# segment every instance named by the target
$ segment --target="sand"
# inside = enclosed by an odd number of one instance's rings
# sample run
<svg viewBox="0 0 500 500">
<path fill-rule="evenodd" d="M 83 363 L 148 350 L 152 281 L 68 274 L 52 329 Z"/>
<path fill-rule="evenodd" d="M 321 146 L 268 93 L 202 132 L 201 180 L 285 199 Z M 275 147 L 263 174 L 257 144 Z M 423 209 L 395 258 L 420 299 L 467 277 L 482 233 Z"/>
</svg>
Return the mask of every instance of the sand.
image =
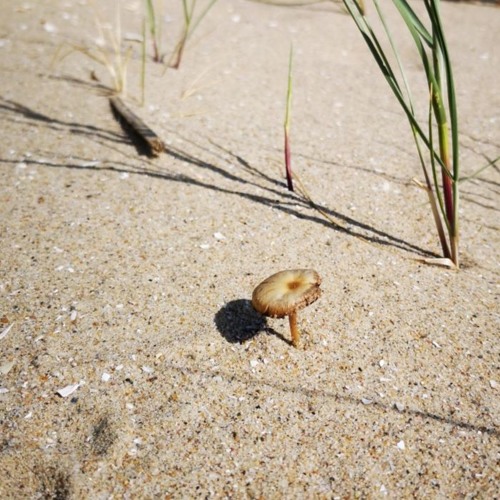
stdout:
<svg viewBox="0 0 500 500">
<path fill-rule="evenodd" d="M 168 152 L 152 160 L 132 141 L 110 111 L 107 89 L 112 83 L 106 68 L 77 51 L 62 57 L 72 46 L 96 47 L 95 11 L 103 22 L 114 22 L 113 2 L 42 0 L 38 2 L 2 2 L 0 29 L 0 237 L 0 498 L 493 498 L 499 495 L 499 417 L 498 214 L 499 170 L 493 167 L 461 185 L 461 268 L 459 272 L 422 263 L 441 252 L 425 194 L 411 180 L 423 178 L 406 121 L 350 18 L 331 2 L 293 8 L 268 6 L 244 0 L 220 0 L 191 38 L 178 72 L 147 60 L 145 106 L 140 106 L 141 44 L 129 41 L 128 103 L 165 141 Z M 500 151 L 500 11 L 494 6 L 443 2 L 442 10 L 454 65 L 460 114 L 463 176 L 469 175 Z M 302 347 L 292 348 L 287 319 L 267 319 L 254 312 L 249 302 L 255 285 L 274 272 L 294 267 L 315 269 L 322 276 L 322 297 L 299 314 Z M 286 191 L 282 145 L 289 43 L 295 45 L 291 136 L 293 169 L 329 221 L 300 194 Z M 402 27 L 393 22 L 418 97 L 425 99 L 421 66 Z M 141 33 L 141 2 L 126 1 L 122 10 L 123 35 L 132 41 Z M 181 12 L 166 7 L 162 49 L 170 55 L 180 31 Z"/>
</svg>

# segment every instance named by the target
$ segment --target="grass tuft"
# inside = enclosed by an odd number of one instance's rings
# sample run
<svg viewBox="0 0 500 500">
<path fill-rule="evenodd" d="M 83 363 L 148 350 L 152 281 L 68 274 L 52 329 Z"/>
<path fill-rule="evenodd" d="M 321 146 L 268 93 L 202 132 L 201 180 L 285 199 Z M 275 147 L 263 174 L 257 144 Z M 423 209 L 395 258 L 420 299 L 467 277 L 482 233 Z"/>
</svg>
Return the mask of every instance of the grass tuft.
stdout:
<svg viewBox="0 0 500 500">
<path fill-rule="evenodd" d="M 424 20 L 414 12 L 407 0 L 392 0 L 412 37 L 425 71 L 429 100 L 426 127 L 419 122 L 409 86 L 400 55 L 391 34 L 378 0 L 373 0 L 376 12 L 380 20 L 396 61 L 396 70 L 392 65 L 377 36 L 360 6 L 359 2 L 352 0 L 344 0 L 345 5 L 356 24 L 391 89 L 406 115 L 416 144 L 424 178 L 424 183 L 418 183 L 427 193 L 430 203 L 444 258 L 451 260 L 455 267 L 459 268 L 459 255 L 458 251 L 459 237 L 459 186 L 460 174 L 458 132 L 458 115 L 452 66 L 441 18 L 439 0 L 422 0 L 428 18 Z"/>
<path fill-rule="evenodd" d="M 184 23 L 182 33 L 172 56 L 169 66 L 175 69 L 179 68 L 181 63 L 187 41 L 203 19 L 218 0 L 209 0 L 205 7 L 197 17 L 195 15 L 197 0 L 182 0 Z"/>
</svg>

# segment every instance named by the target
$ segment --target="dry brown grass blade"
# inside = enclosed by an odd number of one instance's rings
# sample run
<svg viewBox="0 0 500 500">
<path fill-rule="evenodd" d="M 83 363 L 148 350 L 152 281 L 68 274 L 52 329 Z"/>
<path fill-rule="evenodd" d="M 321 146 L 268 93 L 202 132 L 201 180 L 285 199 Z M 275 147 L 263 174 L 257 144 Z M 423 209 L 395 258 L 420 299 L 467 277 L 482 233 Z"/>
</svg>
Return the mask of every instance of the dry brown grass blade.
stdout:
<svg viewBox="0 0 500 500">
<path fill-rule="evenodd" d="M 145 124 L 141 118 L 131 111 L 119 97 L 115 96 L 110 98 L 110 103 L 112 108 L 117 114 L 130 128 L 147 146 L 151 155 L 152 156 L 156 157 L 166 150 L 163 142 L 155 132 Z"/>
</svg>

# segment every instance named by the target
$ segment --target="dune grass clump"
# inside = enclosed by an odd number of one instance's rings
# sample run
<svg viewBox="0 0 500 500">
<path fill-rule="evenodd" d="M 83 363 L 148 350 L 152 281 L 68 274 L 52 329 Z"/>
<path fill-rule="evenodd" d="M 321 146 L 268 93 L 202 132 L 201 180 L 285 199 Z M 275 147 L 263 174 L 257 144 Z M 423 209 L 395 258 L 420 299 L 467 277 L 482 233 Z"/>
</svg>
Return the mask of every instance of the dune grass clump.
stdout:
<svg viewBox="0 0 500 500">
<path fill-rule="evenodd" d="M 111 27 L 101 22 L 97 16 L 95 22 L 98 32 L 98 37 L 93 46 L 73 45 L 66 50 L 62 54 L 60 49 L 56 55 L 56 59 L 62 60 L 75 52 L 80 52 L 90 59 L 105 67 L 111 79 L 110 91 L 117 95 L 125 95 L 127 88 L 127 68 L 132 52 L 132 48 L 124 46 L 121 27 L 121 15 L 119 2 L 116 2 L 115 21 Z"/>
<path fill-rule="evenodd" d="M 358 2 L 354 0 L 343 0 L 346 7 L 356 24 L 386 80 L 406 115 L 415 141 L 425 183 L 418 183 L 427 192 L 444 257 L 449 264 L 459 268 L 459 170 L 458 116 L 452 66 L 441 18 L 439 0 L 422 0 L 428 18 L 425 22 L 418 16 L 406 0 L 392 0 L 413 39 L 425 71 L 429 100 L 427 114 L 427 123 L 421 124 L 418 119 L 408 80 L 405 73 L 400 55 L 392 37 L 380 6 L 378 0 L 373 0 L 376 12 L 380 20 L 394 56 L 395 64 L 391 64 L 388 56 Z"/>
<path fill-rule="evenodd" d="M 182 32 L 173 54 L 172 59 L 169 66 L 175 69 L 179 68 L 181 63 L 187 41 L 200 23 L 217 1 L 218 0 L 209 0 L 205 7 L 198 16 L 195 16 L 195 12 L 197 3 L 197 0 L 182 0 L 183 14 L 184 23 Z"/>
</svg>

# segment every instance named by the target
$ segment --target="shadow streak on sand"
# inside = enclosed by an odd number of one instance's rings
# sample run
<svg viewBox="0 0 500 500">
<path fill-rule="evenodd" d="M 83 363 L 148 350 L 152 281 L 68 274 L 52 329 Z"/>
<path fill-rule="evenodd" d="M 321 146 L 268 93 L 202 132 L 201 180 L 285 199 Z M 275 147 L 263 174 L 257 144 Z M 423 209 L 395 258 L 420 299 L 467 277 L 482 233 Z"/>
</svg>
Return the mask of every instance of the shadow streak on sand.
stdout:
<svg viewBox="0 0 500 500">
<path fill-rule="evenodd" d="M 130 143 L 130 140 L 123 134 L 97 127 L 93 125 L 87 125 L 76 122 L 66 121 L 59 118 L 54 118 L 34 110 L 20 103 L 0 97 L 0 110 L 4 113 L 3 120 L 14 120 L 13 118 L 7 118 L 9 113 L 12 115 L 22 116 L 28 125 L 44 125 L 48 128 L 58 131 L 66 130 L 72 134 L 89 136 L 91 138 L 99 138 L 108 141 L 118 143 Z M 15 119 L 16 123 L 20 122 Z"/>
<path fill-rule="evenodd" d="M 273 329 L 268 326 L 265 317 L 255 311 L 252 306 L 250 301 L 246 299 L 239 299 L 226 303 L 216 314 L 214 320 L 217 329 L 226 340 L 231 343 L 243 343 L 251 339 L 261 332 L 265 332 L 276 336 L 291 346 L 291 342 Z"/>
<path fill-rule="evenodd" d="M 318 207 L 298 194 L 287 191 L 284 182 L 279 182 L 263 173 L 239 155 L 211 141 L 210 143 L 231 158 L 223 160 L 234 166 L 235 162 L 246 175 L 259 178 L 261 182 L 245 179 L 211 162 L 198 158 L 193 154 L 171 147 L 165 152 L 171 157 L 180 162 L 185 162 L 204 169 L 238 185 L 253 186 L 265 192 L 270 196 L 259 195 L 198 180 L 185 174 L 169 173 L 159 167 L 158 162 L 149 161 L 145 158 L 138 158 L 136 163 L 130 161 L 130 157 L 120 152 L 128 160 L 120 164 L 104 160 L 95 165 L 95 158 L 89 159 L 71 157 L 72 161 L 81 160 L 81 163 L 66 163 L 66 158 L 53 161 L 48 160 L 38 161 L 32 157 L 22 160 L 26 163 L 42 165 L 46 167 L 100 170 L 142 175 L 174 182 L 184 183 L 217 192 L 237 196 L 272 208 L 301 219 L 313 222 L 369 243 L 397 248 L 406 252 L 426 257 L 438 257 L 438 255 L 341 213 L 325 207 Z M 71 133 L 83 134 L 105 147 L 115 149 L 113 143 L 130 144 L 130 140 L 119 133 L 89 125 L 85 125 L 54 119 L 18 103 L 0 98 L 0 108 L 14 114 L 21 114 L 31 125 L 40 122 L 58 131 L 65 128 Z M 339 221 L 327 220 L 324 216 L 316 215 L 319 208 L 330 217 Z M 0 163 L 16 163 L 20 160 L 0 159 Z M 187 141 L 193 146 L 207 153 L 205 149 L 191 141 Z M 216 160 L 221 160 L 220 156 L 212 151 L 208 151 Z M 310 213 L 304 213 L 302 209 L 308 209 Z M 310 212 L 311 207 L 317 212 Z"/>
<path fill-rule="evenodd" d="M 234 373 L 226 374 L 220 371 L 218 371 L 211 376 L 216 377 L 221 377 L 229 383 L 236 382 L 246 386 L 251 385 L 258 387 L 265 386 L 282 393 L 290 393 L 301 394 L 306 397 L 328 399 L 336 401 L 340 404 L 344 404 L 355 405 L 358 411 L 363 412 L 372 412 L 377 411 L 386 412 L 392 412 L 406 419 L 413 416 L 428 422 L 428 423 L 435 422 L 439 424 L 446 425 L 459 429 L 476 433 L 481 433 L 500 438 L 500 430 L 493 425 L 489 425 L 475 424 L 458 420 L 450 416 L 436 414 L 414 408 L 406 408 L 401 411 L 394 406 L 375 400 L 368 405 L 363 400 L 329 391 L 324 390 L 312 389 L 302 386 L 287 385 L 271 381 L 238 377 Z M 177 371 L 188 376 L 194 376 L 199 375 L 202 371 L 195 368 L 178 366 L 166 363 L 165 368 Z M 203 371 L 203 376 L 207 377 L 207 372 Z M 415 426 L 420 425 L 415 422 Z"/>
</svg>

